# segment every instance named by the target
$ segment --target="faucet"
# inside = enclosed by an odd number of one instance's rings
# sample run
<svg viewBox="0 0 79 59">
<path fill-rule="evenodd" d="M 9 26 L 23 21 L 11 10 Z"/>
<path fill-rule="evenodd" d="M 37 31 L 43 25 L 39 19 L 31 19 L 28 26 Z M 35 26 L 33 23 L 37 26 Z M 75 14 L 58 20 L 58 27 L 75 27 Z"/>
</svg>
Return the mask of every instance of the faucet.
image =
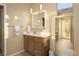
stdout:
<svg viewBox="0 0 79 59">
<path fill-rule="evenodd" d="M 33 33 L 36 34 L 35 30 Z"/>
</svg>

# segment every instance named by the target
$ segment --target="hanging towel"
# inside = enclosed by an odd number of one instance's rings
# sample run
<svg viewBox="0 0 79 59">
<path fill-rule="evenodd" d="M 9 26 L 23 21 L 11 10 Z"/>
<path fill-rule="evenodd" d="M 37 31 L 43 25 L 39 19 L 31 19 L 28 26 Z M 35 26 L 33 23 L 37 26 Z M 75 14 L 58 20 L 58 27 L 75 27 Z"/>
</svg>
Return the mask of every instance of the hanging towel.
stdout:
<svg viewBox="0 0 79 59">
<path fill-rule="evenodd" d="M 31 28 L 29 24 L 27 27 L 27 32 L 29 33 L 31 30 Z"/>
<path fill-rule="evenodd" d="M 15 33 L 16 35 L 20 35 L 20 26 L 19 25 L 15 25 Z"/>
</svg>

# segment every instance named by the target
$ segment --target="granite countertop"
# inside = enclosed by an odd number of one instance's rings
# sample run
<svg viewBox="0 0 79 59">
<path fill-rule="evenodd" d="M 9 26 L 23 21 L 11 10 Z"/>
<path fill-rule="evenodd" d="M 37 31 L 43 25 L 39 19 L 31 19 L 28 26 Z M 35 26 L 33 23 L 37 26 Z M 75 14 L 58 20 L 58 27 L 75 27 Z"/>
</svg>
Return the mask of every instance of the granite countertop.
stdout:
<svg viewBox="0 0 79 59">
<path fill-rule="evenodd" d="M 23 35 L 35 36 L 38 37 L 49 37 L 51 35 L 49 34 L 39 34 L 35 33 L 37 34 L 32 33 L 28 33 L 24 32 Z"/>
</svg>

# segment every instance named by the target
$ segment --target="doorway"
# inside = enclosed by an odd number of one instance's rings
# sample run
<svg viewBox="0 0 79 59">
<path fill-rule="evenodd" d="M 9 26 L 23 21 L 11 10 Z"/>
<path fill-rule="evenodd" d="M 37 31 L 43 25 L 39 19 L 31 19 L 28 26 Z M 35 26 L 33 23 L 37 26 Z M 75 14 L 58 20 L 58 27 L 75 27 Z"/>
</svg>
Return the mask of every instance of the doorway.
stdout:
<svg viewBox="0 0 79 59">
<path fill-rule="evenodd" d="M 3 56 L 4 54 L 4 6 L 2 5 L 0 5 L 0 56 Z"/>
<path fill-rule="evenodd" d="M 55 55 L 60 56 L 72 56 L 73 54 L 73 50 L 72 41 L 72 36 L 71 38 L 72 34 L 71 24 L 72 16 L 63 16 L 65 17 L 60 17 L 56 18 L 55 23 Z"/>
</svg>

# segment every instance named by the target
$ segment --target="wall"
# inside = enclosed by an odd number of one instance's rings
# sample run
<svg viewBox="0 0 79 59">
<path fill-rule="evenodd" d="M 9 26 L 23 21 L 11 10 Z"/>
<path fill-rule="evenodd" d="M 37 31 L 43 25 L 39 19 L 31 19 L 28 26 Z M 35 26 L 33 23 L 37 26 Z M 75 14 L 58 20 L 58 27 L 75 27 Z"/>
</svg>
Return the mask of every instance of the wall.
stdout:
<svg viewBox="0 0 79 59">
<path fill-rule="evenodd" d="M 9 55 L 13 54 L 22 50 L 24 50 L 24 49 L 23 45 L 24 47 L 23 42 L 23 34 L 22 36 L 23 31 L 26 31 L 26 26 L 29 22 L 30 18 L 30 13 L 29 15 L 30 11 L 29 7 L 30 9 L 29 4 L 22 4 L 18 3 L 20 4 L 16 4 L 12 3 L 14 4 L 7 4 L 9 3 L 5 4 L 7 8 L 7 15 L 9 16 L 8 25 L 8 38 L 6 42 L 6 47 L 7 45 L 6 51 L 7 49 L 7 55 Z M 16 25 L 19 25 L 21 29 L 20 28 L 20 32 L 21 34 L 17 36 L 15 32 L 14 26 Z M 15 20 L 14 17 L 16 16 L 19 18 Z"/>
<path fill-rule="evenodd" d="M 74 55 L 79 56 L 79 4 L 77 2 L 75 5 L 74 3 L 73 10 L 73 35 L 72 38 L 73 36 L 74 48 Z"/>
<path fill-rule="evenodd" d="M 57 11 L 56 11 L 49 13 L 49 30 L 51 35 L 50 40 L 50 50 L 55 51 L 55 16 L 57 15 Z"/>
</svg>

